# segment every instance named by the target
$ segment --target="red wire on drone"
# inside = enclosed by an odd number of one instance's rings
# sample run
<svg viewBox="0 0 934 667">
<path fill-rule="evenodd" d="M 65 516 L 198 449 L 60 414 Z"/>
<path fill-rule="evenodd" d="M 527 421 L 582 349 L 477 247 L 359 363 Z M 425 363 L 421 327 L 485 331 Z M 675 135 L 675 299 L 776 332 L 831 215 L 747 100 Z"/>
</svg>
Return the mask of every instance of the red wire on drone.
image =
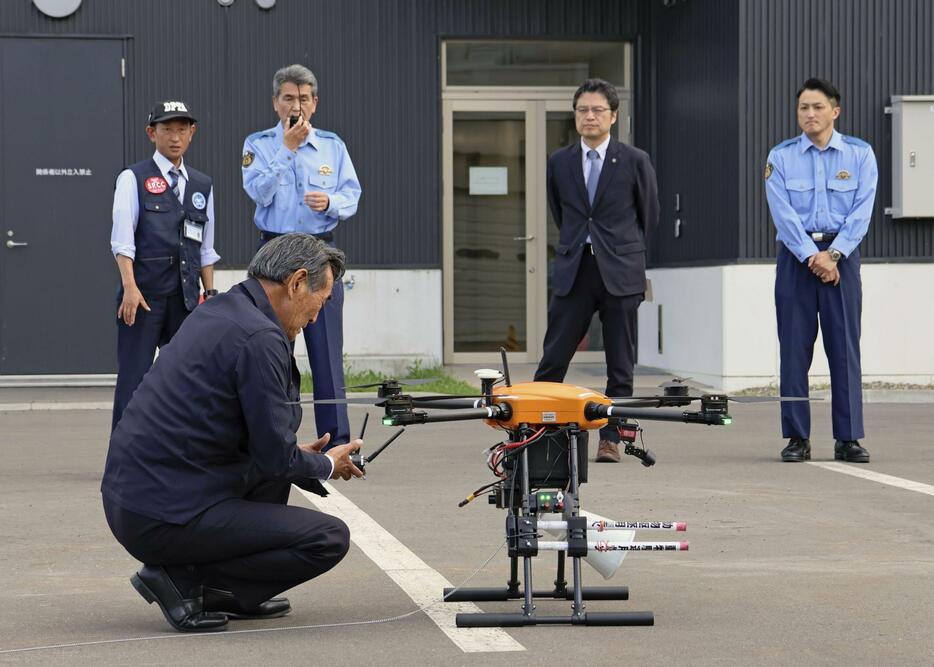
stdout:
<svg viewBox="0 0 934 667">
<path fill-rule="evenodd" d="M 509 443 L 503 443 L 503 449 L 513 449 L 530 443 L 535 440 L 543 434 L 545 430 L 545 427 L 542 427 L 541 429 L 531 436 L 525 440 L 519 442 Z"/>
</svg>

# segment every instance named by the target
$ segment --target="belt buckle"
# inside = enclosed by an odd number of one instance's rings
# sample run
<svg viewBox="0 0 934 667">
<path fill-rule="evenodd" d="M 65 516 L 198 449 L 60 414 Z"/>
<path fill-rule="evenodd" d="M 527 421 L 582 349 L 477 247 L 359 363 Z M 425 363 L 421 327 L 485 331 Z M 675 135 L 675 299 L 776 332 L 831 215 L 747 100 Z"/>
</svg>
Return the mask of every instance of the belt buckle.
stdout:
<svg viewBox="0 0 934 667">
<path fill-rule="evenodd" d="M 811 235 L 812 240 L 818 242 L 822 242 L 824 239 L 824 233 L 822 232 L 812 232 Z"/>
</svg>

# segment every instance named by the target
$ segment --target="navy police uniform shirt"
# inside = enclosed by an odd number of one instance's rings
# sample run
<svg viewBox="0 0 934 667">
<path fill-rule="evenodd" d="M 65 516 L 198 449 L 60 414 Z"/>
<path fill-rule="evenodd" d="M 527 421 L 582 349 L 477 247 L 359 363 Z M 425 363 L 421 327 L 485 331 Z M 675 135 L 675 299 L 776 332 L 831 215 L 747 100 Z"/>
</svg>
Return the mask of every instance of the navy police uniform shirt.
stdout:
<svg viewBox="0 0 934 667">
<path fill-rule="evenodd" d="M 303 416 L 299 405 L 290 403 L 299 400 L 300 376 L 294 362 L 289 341 L 259 281 L 250 278 L 199 306 L 186 320 L 139 385 L 111 437 L 101 489 L 104 496 L 126 510 L 169 523 L 184 524 L 209 507 L 226 499 L 241 498 L 263 480 L 290 481 L 323 495 L 319 480 L 328 479 L 334 470 L 330 458 L 323 454 L 305 452 L 297 447 L 296 432 Z"/>
<path fill-rule="evenodd" d="M 283 128 L 280 122 L 273 128 L 252 134 L 245 140 L 242 167 L 244 189 L 256 205 L 254 220 L 256 226 L 262 231 L 282 234 L 292 232 L 319 234 L 330 231 L 341 221 L 355 214 L 361 194 L 361 187 L 345 144 L 335 133 L 313 128 L 304 141 L 294 153 L 283 144 Z M 324 212 L 315 212 L 303 202 L 304 193 L 313 191 L 325 192 L 329 198 L 329 206 Z"/>
<path fill-rule="evenodd" d="M 878 169 L 872 147 L 862 140 L 841 134 L 834 130 L 830 140 L 823 149 L 818 148 L 804 133 L 773 148 L 769 154 L 765 172 L 767 201 L 777 230 L 777 239 L 802 262 L 819 251 L 810 234 L 814 232 L 837 233 L 830 246 L 847 256 L 857 248 L 868 229 L 872 213 L 878 178 Z"/>
</svg>

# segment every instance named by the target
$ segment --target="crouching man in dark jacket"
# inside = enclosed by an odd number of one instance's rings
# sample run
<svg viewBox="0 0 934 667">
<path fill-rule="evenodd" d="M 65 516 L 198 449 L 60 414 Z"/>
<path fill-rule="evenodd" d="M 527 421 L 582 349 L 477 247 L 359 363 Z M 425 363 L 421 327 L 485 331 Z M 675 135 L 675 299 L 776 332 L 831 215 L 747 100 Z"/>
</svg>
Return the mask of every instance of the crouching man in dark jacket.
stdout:
<svg viewBox="0 0 934 667">
<path fill-rule="evenodd" d="M 290 344 L 305 326 L 314 320 L 343 272 L 344 254 L 313 237 L 290 233 L 264 244 L 250 264 L 247 280 L 202 305 L 190 315 L 140 384 L 111 437 L 102 488 L 105 515 L 115 537 L 143 566 L 130 582 L 148 603 L 157 602 L 170 625 L 184 632 L 222 629 L 230 618 L 275 618 L 291 611 L 288 599 L 273 596 L 326 572 L 340 562 L 349 548 L 349 530 L 341 520 L 314 510 L 286 505 L 292 483 L 324 496 L 321 480 L 362 476 L 349 457 L 363 443 L 359 440 L 321 452 L 329 436 L 307 445 L 298 445 L 296 436 L 302 417 L 299 399 L 300 378 Z"/>
</svg>

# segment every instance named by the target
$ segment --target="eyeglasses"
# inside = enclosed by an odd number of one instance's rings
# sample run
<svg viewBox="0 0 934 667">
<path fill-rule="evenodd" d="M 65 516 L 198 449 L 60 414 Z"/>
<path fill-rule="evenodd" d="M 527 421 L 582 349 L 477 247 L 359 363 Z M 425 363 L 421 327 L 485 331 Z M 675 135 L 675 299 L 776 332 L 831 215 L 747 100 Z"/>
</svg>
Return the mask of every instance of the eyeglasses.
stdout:
<svg viewBox="0 0 934 667">
<path fill-rule="evenodd" d="M 611 109 L 604 107 L 595 107 L 579 106 L 575 108 L 576 113 L 582 116 L 588 116 L 591 112 L 595 115 L 600 115 L 606 112 L 611 111 Z"/>
</svg>

